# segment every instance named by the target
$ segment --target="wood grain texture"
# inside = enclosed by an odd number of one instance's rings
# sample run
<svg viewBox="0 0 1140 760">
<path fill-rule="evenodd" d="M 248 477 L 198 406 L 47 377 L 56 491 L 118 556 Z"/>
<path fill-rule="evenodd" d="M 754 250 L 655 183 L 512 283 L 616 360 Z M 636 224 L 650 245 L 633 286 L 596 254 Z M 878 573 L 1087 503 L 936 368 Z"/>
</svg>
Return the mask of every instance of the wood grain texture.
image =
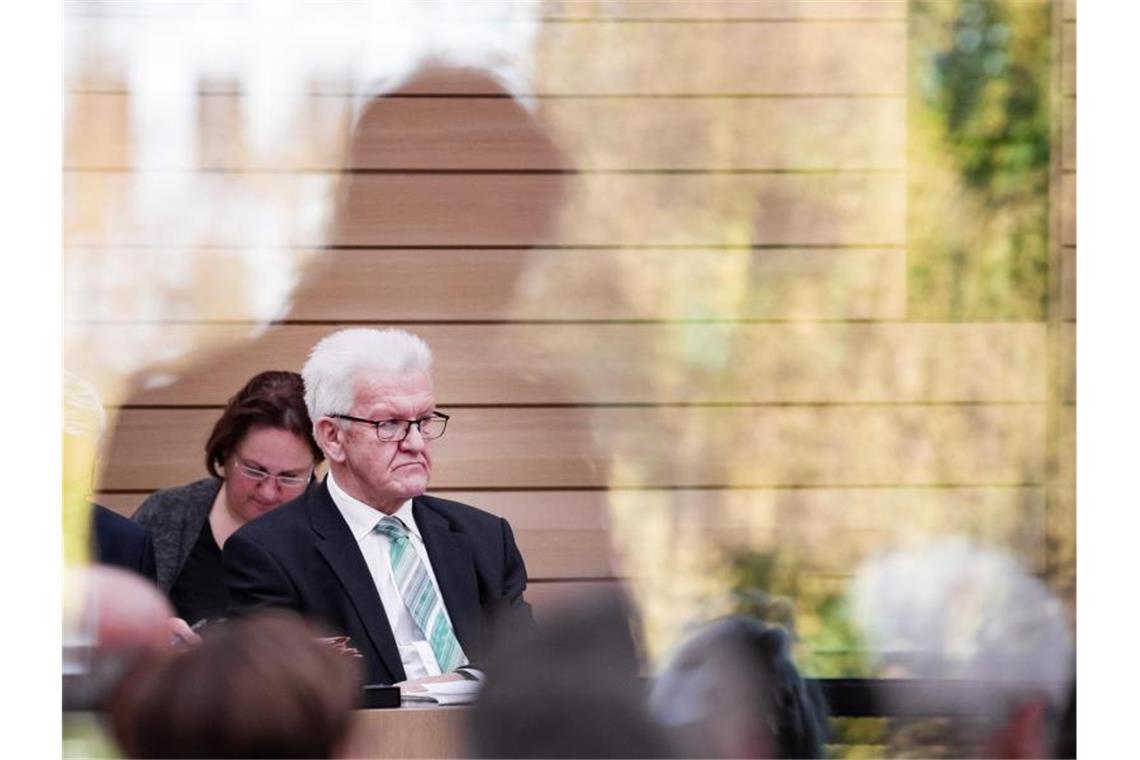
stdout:
<svg viewBox="0 0 1140 760">
<path fill-rule="evenodd" d="M 390 249 L 281 251 L 273 254 L 280 261 L 309 261 L 285 318 L 300 321 L 407 321 L 410 316 L 423 320 L 474 321 L 532 320 L 559 321 L 715 319 L 730 320 L 899 320 L 906 317 L 906 255 L 903 249 L 812 249 L 711 250 L 699 249 L 665 250 L 565 249 L 498 250 Z M 181 261 L 196 254 L 180 248 L 77 248 L 65 249 L 67 287 L 77 289 L 109 268 L 127 267 L 135 274 L 120 298 L 72 298 L 66 304 L 68 321 L 141 319 L 147 313 L 137 307 L 138 293 L 163 292 L 169 260 Z M 248 319 L 248 305 L 232 298 L 197 301 L 166 300 L 169 317 L 205 322 Z M 748 278 L 747 298 L 725 299 L 725 284 Z M 211 251 L 221 261 L 241 261 L 242 249 Z M 382 282 L 399 284 L 383 288 L 383 298 L 377 296 Z"/>
<path fill-rule="evenodd" d="M 761 18 L 766 19 L 815 19 L 823 21 L 839 19 L 897 19 L 906 17 L 906 0 L 741 0 L 626 0 L 619 4 L 598 0 L 576 0 L 572 3 L 548 2 L 541 6 L 541 18 L 549 20 L 590 20 L 658 18 L 681 19 L 703 18 L 717 20 Z M 192 0 L 167 0 L 155 7 L 133 2 L 102 3 L 70 2 L 64 6 L 64 17 L 123 17 L 156 16 L 183 14 L 197 4 Z M 498 18 L 503 12 L 491 5 L 475 6 L 468 12 L 471 18 Z M 338 3 L 326 0 L 325 6 L 345 5 L 344 0 Z"/>
<path fill-rule="evenodd" d="M 535 92 L 539 94 L 686 94 L 690 93 L 847 94 L 903 93 L 905 88 L 906 26 L 903 19 L 789 23 L 743 20 L 733 23 L 681 22 L 646 22 L 541 23 L 536 36 Z M 127 79 L 124 61 L 113 46 L 129 46 L 144 38 L 156 45 L 176 45 L 185 37 L 185 21 L 176 14 L 144 17 L 73 17 L 64 19 L 64 34 L 74 53 L 67 58 L 64 76 L 66 89 L 120 88 Z M 530 20 L 513 21 L 452 19 L 448 20 L 451 35 L 510 38 L 532 33 Z M 351 89 L 345 77 L 332 72 L 307 85 L 297 83 L 297 91 L 344 93 Z M 422 27 L 409 26 L 401 32 L 398 20 L 390 20 L 384 32 L 395 37 L 423 35 Z M 711 50 L 717 55 L 689 56 Z M 218 86 L 202 82 L 207 89 Z"/>
<path fill-rule="evenodd" d="M 1067 403 L 1076 403 L 1077 396 L 1077 328 L 1075 323 L 1065 323 L 1060 326 L 1059 339 L 1059 347 L 1062 371 L 1060 394 L 1061 401 Z"/>
<path fill-rule="evenodd" d="M 977 402 L 1045 401 L 1045 325 L 1034 323 L 894 324 L 696 324 L 598 324 L 406 325 L 434 348 L 436 394 L 440 405 L 557 404 Z M 131 405 L 221 405 L 252 376 L 268 367 L 299 371 L 313 345 L 336 327 L 324 325 L 282 325 L 273 327 L 253 343 L 244 342 L 249 326 L 172 325 L 162 328 L 171 341 L 179 342 L 179 332 L 191 332 L 206 343 L 234 345 L 214 361 L 154 369 L 180 375 L 178 383 L 134 394 Z M 131 342 L 133 333 L 148 326 L 89 325 L 85 332 L 87 342 L 108 347 Z"/>
<path fill-rule="evenodd" d="M 1062 31 L 1061 63 L 1062 67 L 1062 94 L 1067 96 L 1076 94 L 1077 78 L 1076 70 L 1077 64 L 1077 52 L 1076 48 L 1077 32 L 1075 23 L 1066 22 Z"/>
<path fill-rule="evenodd" d="M 647 18 L 731 20 L 744 19 L 797 19 L 827 21 L 861 19 L 904 19 L 907 13 L 906 0 L 766 0 L 762 3 L 751 0 L 672 0 L 666 3 L 655 0 L 627 0 L 619 5 L 600 0 L 587 0 L 583 2 L 556 4 L 543 13 L 545 18 L 601 19 L 618 18 L 638 19 Z"/>
<path fill-rule="evenodd" d="M 1077 253 L 1076 248 L 1067 247 L 1062 249 L 1062 257 L 1061 310 L 1064 320 L 1075 320 L 1077 316 Z"/>
<path fill-rule="evenodd" d="M 433 485 L 446 488 L 633 487 L 887 485 L 957 484 L 966 485 L 1039 483 L 1044 473 L 1044 411 L 1040 404 L 990 406 L 685 407 L 568 409 L 564 408 L 457 409 L 446 436 L 436 444 Z M 201 476 L 201 446 L 218 413 L 215 409 L 125 409 L 116 416 L 118 442 L 98 483 L 101 490 L 153 489 L 182 483 Z"/>
<path fill-rule="evenodd" d="M 396 709 L 359 710 L 354 713 L 347 754 L 356 757 L 381 758 L 429 758 L 462 757 L 467 752 L 466 729 L 469 707 L 452 706 L 448 707 L 403 707 Z"/>
<path fill-rule="evenodd" d="M 209 170 L 268 169 L 279 171 L 362 169 L 596 170 L 707 170 L 902 169 L 905 165 L 905 101 L 901 98 L 837 97 L 740 99 L 645 98 L 524 100 L 563 157 L 537 145 L 508 99 L 438 98 L 389 99 L 381 119 L 350 156 L 346 150 L 352 99 L 326 96 L 305 98 L 281 128 L 289 130 L 289 140 L 262 148 L 246 131 L 243 115 L 253 105 L 240 95 L 202 94 L 193 106 L 198 116 L 195 167 Z M 139 159 L 132 151 L 131 97 L 125 93 L 78 93 L 66 94 L 64 162 L 68 168 L 139 168 Z M 715 134 L 716 140 L 692 140 L 693 136 Z M 180 168 L 149 162 L 147 169 Z"/>
<path fill-rule="evenodd" d="M 1062 166 L 1063 170 L 1077 170 L 1077 143 L 1076 130 L 1077 110 L 1076 99 L 1072 97 L 1064 97 L 1062 107 L 1062 130 L 1061 134 Z"/>
<path fill-rule="evenodd" d="M 436 174 L 352 175 L 340 190 L 347 199 L 338 212 L 342 221 L 330 232 L 311 215 L 283 216 L 275 237 L 292 245 L 411 246 L 529 246 L 541 244 L 612 246 L 705 245 L 845 245 L 892 246 L 905 244 L 905 177 L 898 172 L 804 175 L 507 175 L 499 174 L 453 175 Z M 189 240 L 221 247 L 264 244 L 264 231 L 236 214 L 258 198 L 273 197 L 281 204 L 330 202 L 336 189 L 329 176 L 185 174 L 175 178 L 185 204 L 200 198 L 216 199 L 197 214 L 144 215 L 135 197 L 146 188 L 137 175 L 109 172 L 64 174 L 64 240 L 66 245 L 186 245 Z"/>
<path fill-rule="evenodd" d="M 1076 197 L 1077 181 L 1075 173 L 1064 173 L 1061 180 L 1061 225 L 1062 245 L 1072 246 L 1077 244 Z"/>
</svg>

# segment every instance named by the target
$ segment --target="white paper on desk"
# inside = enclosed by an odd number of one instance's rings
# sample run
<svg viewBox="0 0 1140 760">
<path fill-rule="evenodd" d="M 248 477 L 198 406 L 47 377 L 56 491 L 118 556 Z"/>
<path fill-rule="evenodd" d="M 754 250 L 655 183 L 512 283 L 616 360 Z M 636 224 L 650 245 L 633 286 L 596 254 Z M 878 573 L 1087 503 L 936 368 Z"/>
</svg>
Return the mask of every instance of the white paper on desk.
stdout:
<svg viewBox="0 0 1140 760">
<path fill-rule="evenodd" d="M 423 691 L 410 692 L 401 690 L 401 699 L 402 703 L 447 705 L 466 704 L 474 701 L 482 685 L 480 681 L 469 680 L 422 684 Z"/>
</svg>

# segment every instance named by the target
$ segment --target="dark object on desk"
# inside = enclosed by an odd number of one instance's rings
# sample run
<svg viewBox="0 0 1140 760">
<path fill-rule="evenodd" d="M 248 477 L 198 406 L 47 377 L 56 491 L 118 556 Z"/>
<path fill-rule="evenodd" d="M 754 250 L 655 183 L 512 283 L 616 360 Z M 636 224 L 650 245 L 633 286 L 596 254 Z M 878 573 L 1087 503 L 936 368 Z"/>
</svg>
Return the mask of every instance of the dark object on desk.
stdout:
<svg viewBox="0 0 1140 760">
<path fill-rule="evenodd" d="M 145 528 L 109 509 L 98 504 L 92 504 L 92 539 L 94 559 L 101 564 L 116 566 L 142 575 L 153 582 L 156 580 L 156 561 L 151 537 Z"/>
<path fill-rule="evenodd" d="M 379 685 L 364 685 L 360 709 L 375 709 L 398 708 L 401 703 L 401 695 L 399 687 Z"/>
</svg>

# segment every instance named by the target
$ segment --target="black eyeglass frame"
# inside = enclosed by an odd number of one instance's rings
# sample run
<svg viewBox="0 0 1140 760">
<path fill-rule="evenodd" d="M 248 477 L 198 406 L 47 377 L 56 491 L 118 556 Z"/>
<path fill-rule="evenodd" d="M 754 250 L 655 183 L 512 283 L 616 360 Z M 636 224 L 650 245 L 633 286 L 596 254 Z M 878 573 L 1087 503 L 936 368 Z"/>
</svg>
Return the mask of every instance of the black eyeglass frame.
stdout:
<svg viewBox="0 0 1140 760">
<path fill-rule="evenodd" d="M 435 440 L 442 437 L 446 431 L 450 415 L 444 413 L 437 410 L 426 416 L 415 420 L 394 418 L 381 420 L 373 420 L 345 414 L 331 414 L 326 416 L 338 419 L 343 419 L 370 425 L 374 428 L 378 441 L 383 442 L 401 442 L 406 439 L 410 432 L 412 425 L 415 425 L 421 436 L 426 440 Z M 397 438 L 380 438 L 380 425 L 390 422 L 404 423 L 403 435 Z M 421 423 L 435 419 L 443 419 L 443 429 L 435 436 L 428 436 L 424 434 Z"/>
</svg>

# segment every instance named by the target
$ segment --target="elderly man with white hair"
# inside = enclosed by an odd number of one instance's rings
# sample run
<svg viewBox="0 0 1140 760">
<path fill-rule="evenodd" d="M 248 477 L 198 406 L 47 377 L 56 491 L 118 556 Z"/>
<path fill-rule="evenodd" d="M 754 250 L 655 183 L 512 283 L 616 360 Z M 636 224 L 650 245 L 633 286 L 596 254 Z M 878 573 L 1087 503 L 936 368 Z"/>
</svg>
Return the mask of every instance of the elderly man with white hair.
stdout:
<svg viewBox="0 0 1140 760">
<path fill-rule="evenodd" d="M 1061 604 L 1042 583 L 1005 552 L 958 537 L 936 539 L 925 546 L 892 552 L 865 562 L 858 570 L 849 589 L 850 610 L 866 641 L 869 655 L 880 662 L 885 676 L 915 679 L 915 688 L 885 695 L 892 711 L 904 711 L 918 702 L 946 716 L 969 719 L 959 722 L 963 744 L 974 745 L 983 757 L 1050 757 L 1074 680 L 1074 646 Z"/>
<path fill-rule="evenodd" d="M 530 624 L 530 608 L 523 598 L 527 572 L 507 521 L 467 505 L 425 495 L 432 469 L 432 442 L 444 434 L 449 417 L 436 409 L 431 374 L 432 353 L 422 339 L 398 329 L 351 328 L 324 337 L 313 349 L 302 373 L 315 438 L 327 457 L 330 474 L 295 500 L 243 526 L 227 541 L 223 553 L 231 615 L 269 606 L 291 608 L 349 637 L 349 645 L 362 655 L 368 682 L 379 684 L 478 677 L 472 669 L 496 624 Z"/>
</svg>

